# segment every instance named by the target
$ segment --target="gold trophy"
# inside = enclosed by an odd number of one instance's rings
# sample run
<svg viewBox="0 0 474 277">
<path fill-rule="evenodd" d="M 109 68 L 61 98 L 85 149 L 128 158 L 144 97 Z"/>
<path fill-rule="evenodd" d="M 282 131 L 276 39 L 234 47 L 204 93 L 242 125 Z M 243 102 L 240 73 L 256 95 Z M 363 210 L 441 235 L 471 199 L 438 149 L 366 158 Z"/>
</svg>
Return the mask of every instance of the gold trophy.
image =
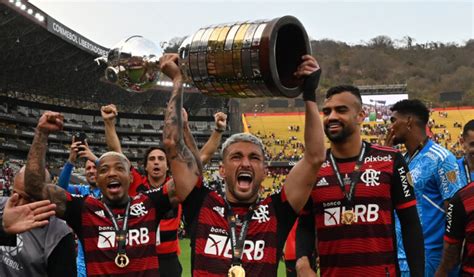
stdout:
<svg viewBox="0 0 474 277">
<path fill-rule="evenodd" d="M 205 95 L 238 98 L 261 97 L 297 97 L 301 92 L 302 80 L 295 78 L 293 75 L 301 61 L 301 56 L 312 53 L 307 33 L 299 20 L 292 16 L 284 16 L 270 20 L 261 20 L 214 25 L 202 28 L 184 40 L 179 50 L 179 65 L 186 76 L 187 82 L 193 85 Z M 98 58 L 108 63 L 105 79 L 130 91 L 141 92 L 154 87 L 160 76 L 158 62 L 159 58 L 162 54 L 162 50 L 150 41 L 138 36 L 133 36 L 121 42 L 108 52 L 108 57 Z"/>
</svg>

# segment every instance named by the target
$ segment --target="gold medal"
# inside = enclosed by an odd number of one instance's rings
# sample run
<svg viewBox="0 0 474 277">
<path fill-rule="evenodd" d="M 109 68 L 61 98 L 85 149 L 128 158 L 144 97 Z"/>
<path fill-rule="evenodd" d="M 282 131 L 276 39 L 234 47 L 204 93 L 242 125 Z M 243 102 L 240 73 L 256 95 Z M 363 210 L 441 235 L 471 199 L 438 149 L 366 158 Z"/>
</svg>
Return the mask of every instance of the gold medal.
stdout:
<svg viewBox="0 0 474 277">
<path fill-rule="evenodd" d="M 355 221 L 356 217 L 356 216 L 353 210 L 347 210 L 343 212 L 342 217 L 341 223 L 348 225 L 350 225 Z"/>
<path fill-rule="evenodd" d="M 117 254 L 116 258 L 115 259 L 115 264 L 120 268 L 125 268 L 129 263 L 130 262 L 128 256 L 125 254 Z"/>
<path fill-rule="evenodd" d="M 245 277 L 245 271 L 243 267 L 239 265 L 235 265 L 231 267 L 228 272 L 228 277 Z"/>
</svg>

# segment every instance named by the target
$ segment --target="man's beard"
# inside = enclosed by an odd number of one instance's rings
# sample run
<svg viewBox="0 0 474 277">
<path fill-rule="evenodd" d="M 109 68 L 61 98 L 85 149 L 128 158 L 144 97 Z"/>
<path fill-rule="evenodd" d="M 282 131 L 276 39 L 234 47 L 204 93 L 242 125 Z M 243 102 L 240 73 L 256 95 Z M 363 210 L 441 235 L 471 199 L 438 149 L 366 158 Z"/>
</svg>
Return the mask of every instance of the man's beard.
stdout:
<svg viewBox="0 0 474 277">
<path fill-rule="evenodd" d="M 393 145 L 405 144 L 405 141 L 407 141 L 403 138 L 395 136 L 393 140 Z"/>
<path fill-rule="evenodd" d="M 348 138 L 353 132 L 353 131 L 348 128 L 344 125 L 342 125 L 342 130 L 339 132 L 335 133 L 331 133 L 328 126 L 326 126 L 324 127 L 324 131 L 328 139 L 333 143 L 340 143 L 345 142 Z"/>
</svg>

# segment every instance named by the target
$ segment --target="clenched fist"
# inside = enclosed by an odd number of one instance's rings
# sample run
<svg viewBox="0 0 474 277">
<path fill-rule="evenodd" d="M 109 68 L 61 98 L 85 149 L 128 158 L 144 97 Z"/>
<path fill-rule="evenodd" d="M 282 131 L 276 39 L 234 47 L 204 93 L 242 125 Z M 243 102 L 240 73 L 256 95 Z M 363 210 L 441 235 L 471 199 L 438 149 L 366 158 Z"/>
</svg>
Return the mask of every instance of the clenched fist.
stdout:
<svg viewBox="0 0 474 277">
<path fill-rule="evenodd" d="M 40 118 L 37 125 L 37 128 L 39 131 L 47 134 L 56 132 L 62 129 L 63 127 L 64 121 L 64 117 L 61 113 L 49 111 L 47 111 L 43 113 L 43 114 Z"/>
<path fill-rule="evenodd" d="M 227 122 L 227 116 L 225 113 L 221 112 L 216 112 L 218 113 L 214 114 L 215 124 L 215 128 L 220 131 L 224 131 L 226 130 Z"/>
<path fill-rule="evenodd" d="M 108 104 L 110 105 L 102 106 L 101 109 L 101 115 L 104 121 L 112 121 L 117 117 L 118 113 L 116 106 L 113 104 Z"/>
</svg>

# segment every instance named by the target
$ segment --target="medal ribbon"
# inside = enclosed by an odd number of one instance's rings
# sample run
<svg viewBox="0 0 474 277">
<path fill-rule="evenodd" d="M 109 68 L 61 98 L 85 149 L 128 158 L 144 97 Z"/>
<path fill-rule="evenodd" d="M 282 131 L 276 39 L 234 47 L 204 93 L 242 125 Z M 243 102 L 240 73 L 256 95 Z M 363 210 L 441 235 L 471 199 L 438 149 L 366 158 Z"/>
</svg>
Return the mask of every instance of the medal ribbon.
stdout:
<svg viewBox="0 0 474 277">
<path fill-rule="evenodd" d="M 361 169 L 363 161 L 365 154 L 366 146 L 365 142 L 362 142 L 362 146 L 354 168 L 354 171 L 351 176 L 351 181 L 350 185 L 349 192 L 346 192 L 345 187 L 343 180 L 342 174 L 341 174 L 337 164 L 334 157 L 330 151 L 329 156 L 333 170 L 334 171 L 343 194 L 345 199 L 345 204 L 346 209 L 352 209 L 353 204 L 352 202 L 355 192 L 355 187 L 360 177 L 361 173 Z"/>
<path fill-rule="evenodd" d="M 126 237 L 128 229 L 128 221 L 131 202 L 129 198 L 126 208 L 122 229 L 119 228 L 117 221 L 110 208 L 104 202 L 104 207 L 112 222 L 113 223 L 116 235 L 116 239 L 118 243 L 118 255 L 122 254 L 126 254 L 126 249 L 125 251 L 126 243 Z"/>
<path fill-rule="evenodd" d="M 420 143 L 420 144 L 415 151 L 411 157 L 409 157 L 408 150 L 405 154 L 404 157 L 406 161 L 407 165 L 409 165 L 413 159 L 417 156 L 427 143 L 429 138 L 428 137 L 423 141 L 425 142 Z"/>
<path fill-rule="evenodd" d="M 255 205 L 252 205 L 249 209 L 247 213 L 244 217 L 244 221 L 242 223 L 241 229 L 239 234 L 237 236 L 237 219 L 232 210 L 232 208 L 226 199 L 224 198 L 227 208 L 227 218 L 230 230 L 229 234 L 231 242 L 232 252 L 232 266 L 242 266 L 242 258 L 245 239 L 247 232 L 249 228 L 251 218 L 253 214 Z"/>
<path fill-rule="evenodd" d="M 468 184 L 472 182 L 471 178 L 471 174 L 469 166 L 466 160 L 466 156 L 463 161 L 466 177 L 467 178 L 467 182 Z"/>
</svg>

